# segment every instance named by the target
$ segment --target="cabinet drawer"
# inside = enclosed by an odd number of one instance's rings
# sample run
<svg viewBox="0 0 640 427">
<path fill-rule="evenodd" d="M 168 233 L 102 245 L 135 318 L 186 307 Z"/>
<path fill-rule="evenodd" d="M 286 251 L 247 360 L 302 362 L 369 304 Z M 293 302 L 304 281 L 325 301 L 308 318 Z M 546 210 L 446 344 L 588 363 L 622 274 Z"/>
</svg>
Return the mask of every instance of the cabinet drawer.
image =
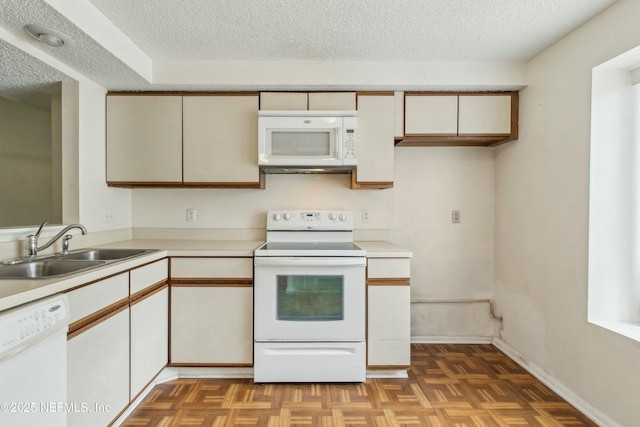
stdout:
<svg viewBox="0 0 640 427">
<path fill-rule="evenodd" d="M 367 278 L 410 278 L 410 258 L 369 258 L 368 263 Z"/>
<path fill-rule="evenodd" d="M 72 323 L 126 298 L 127 299 L 129 295 L 129 273 L 123 273 L 80 288 L 67 293 L 69 302 L 70 312 L 69 322 Z"/>
<path fill-rule="evenodd" d="M 165 259 L 134 269 L 130 272 L 131 276 L 131 281 L 130 292 L 132 295 L 146 288 L 147 287 L 166 280 L 168 276 L 168 261 Z"/>
<path fill-rule="evenodd" d="M 253 278 L 253 258 L 171 258 L 171 278 Z"/>
</svg>

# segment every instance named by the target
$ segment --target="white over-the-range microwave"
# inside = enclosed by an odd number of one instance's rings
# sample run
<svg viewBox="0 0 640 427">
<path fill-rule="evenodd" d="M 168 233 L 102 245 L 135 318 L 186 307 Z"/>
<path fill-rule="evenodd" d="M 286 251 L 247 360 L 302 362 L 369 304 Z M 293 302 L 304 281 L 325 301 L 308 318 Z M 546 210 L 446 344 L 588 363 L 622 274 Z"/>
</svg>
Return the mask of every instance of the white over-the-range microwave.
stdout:
<svg viewBox="0 0 640 427">
<path fill-rule="evenodd" d="M 276 111 L 260 110 L 258 122 L 258 147 L 260 168 L 267 172 L 292 173 L 337 172 L 354 169 L 357 165 L 357 111 Z"/>
</svg>

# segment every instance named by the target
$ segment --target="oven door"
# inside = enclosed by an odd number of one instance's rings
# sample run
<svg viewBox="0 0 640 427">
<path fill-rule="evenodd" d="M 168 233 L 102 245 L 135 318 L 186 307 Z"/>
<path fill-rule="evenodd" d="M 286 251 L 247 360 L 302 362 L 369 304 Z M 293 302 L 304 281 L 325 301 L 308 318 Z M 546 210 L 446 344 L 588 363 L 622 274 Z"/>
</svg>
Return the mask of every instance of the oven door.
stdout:
<svg viewBox="0 0 640 427">
<path fill-rule="evenodd" d="M 360 257 L 255 257 L 254 300 L 254 331 L 255 341 L 365 341 L 365 272 L 366 258 Z"/>
</svg>

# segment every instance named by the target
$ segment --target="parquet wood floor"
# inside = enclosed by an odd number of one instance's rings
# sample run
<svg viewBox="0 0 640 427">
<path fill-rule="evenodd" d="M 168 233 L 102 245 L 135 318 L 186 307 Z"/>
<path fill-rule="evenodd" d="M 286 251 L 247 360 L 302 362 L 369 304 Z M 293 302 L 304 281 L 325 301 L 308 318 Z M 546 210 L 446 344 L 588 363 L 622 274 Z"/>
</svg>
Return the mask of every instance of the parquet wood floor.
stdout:
<svg viewBox="0 0 640 427">
<path fill-rule="evenodd" d="M 251 379 L 180 379 L 157 385 L 122 425 L 126 427 L 155 426 L 160 427 L 191 426 L 437 426 L 476 427 L 503 426 L 590 426 L 596 425 L 492 345 L 454 345 L 412 344 L 412 364 L 407 379 L 369 379 L 363 384 L 254 384 Z"/>
</svg>

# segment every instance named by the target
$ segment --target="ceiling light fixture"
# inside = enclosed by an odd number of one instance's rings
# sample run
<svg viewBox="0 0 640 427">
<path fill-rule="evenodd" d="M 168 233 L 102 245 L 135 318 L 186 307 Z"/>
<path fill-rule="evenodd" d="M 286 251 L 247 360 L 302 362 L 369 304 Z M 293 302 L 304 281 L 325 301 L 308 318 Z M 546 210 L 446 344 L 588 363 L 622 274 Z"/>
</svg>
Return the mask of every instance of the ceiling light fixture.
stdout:
<svg viewBox="0 0 640 427">
<path fill-rule="evenodd" d="M 32 37 L 37 40 L 43 43 L 53 47 L 61 47 L 66 44 L 68 46 L 73 44 L 72 39 L 67 35 L 58 31 L 50 29 L 37 25 L 30 24 L 24 27 L 25 31 Z"/>
</svg>

